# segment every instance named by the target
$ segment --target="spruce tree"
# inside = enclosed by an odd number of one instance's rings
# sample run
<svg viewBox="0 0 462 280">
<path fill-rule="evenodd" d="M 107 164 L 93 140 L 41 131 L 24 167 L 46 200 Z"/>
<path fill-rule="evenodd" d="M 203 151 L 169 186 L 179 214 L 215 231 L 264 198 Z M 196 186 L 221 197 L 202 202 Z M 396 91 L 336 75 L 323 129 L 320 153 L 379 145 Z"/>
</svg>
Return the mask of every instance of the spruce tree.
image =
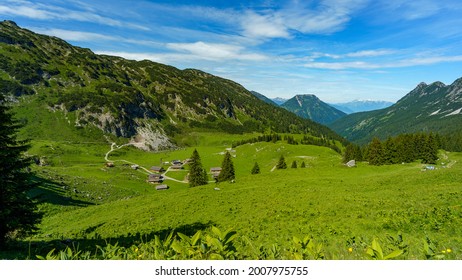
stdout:
<svg viewBox="0 0 462 280">
<path fill-rule="evenodd" d="M 228 152 L 226 152 L 222 164 L 222 169 L 217 179 L 219 181 L 217 182 L 222 182 L 234 180 L 235 178 L 235 172 L 233 163 L 231 158 L 231 154 Z"/>
<path fill-rule="evenodd" d="M 191 157 L 190 169 L 189 178 L 189 183 L 190 187 L 194 187 L 198 186 L 205 185 L 208 183 L 207 176 L 207 174 L 204 168 L 203 168 L 199 154 L 195 148 Z"/>
<path fill-rule="evenodd" d="M 301 168 L 306 168 L 306 165 L 304 161 L 302 161 L 301 166 Z"/>
<path fill-rule="evenodd" d="M 368 146 L 367 159 L 368 160 L 370 165 L 382 165 L 384 162 L 383 153 L 383 149 L 381 141 L 377 138 L 375 137 Z"/>
<path fill-rule="evenodd" d="M 29 147 L 26 142 L 17 140 L 16 135 L 17 131 L 21 126 L 11 117 L 13 117 L 5 103 L 4 95 L 0 94 L 0 248 L 4 246 L 8 238 L 13 232 L 17 236 L 21 236 L 32 232 L 37 229 L 35 224 L 39 223 L 41 216 L 37 211 L 35 203 L 28 197 L 27 192 L 34 186 L 28 181 L 29 175 L 25 169 L 31 165 L 31 159 L 24 156 L 23 154 Z"/>
<path fill-rule="evenodd" d="M 286 169 L 287 167 L 287 163 L 286 165 L 285 159 L 283 155 L 280 156 L 282 157 L 280 157 L 278 162 L 276 166 L 276 169 Z"/>
<path fill-rule="evenodd" d="M 355 152 L 354 145 L 352 144 L 350 144 L 346 146 L 343 156 L 343 163 L 346 163 L 350 161 L 355 159 Z"/>
<path fill-rule="evenodd" d="M 422 153 L 421 155 L 422 163 L 429 164 L 435 164 L 438 159 L 438 145 L 435 137 L 432 133 L 428 135 L 425 138 L 424 144 L 422 148 Z"/>
<path fill-rule="evenodd" d="M 297 168 L 297 162 L 294 160 L 292 163 L 291 168 Z"/>
<path fill-rule="evenodd" d="M 251 174 L 260 174 L 260 170 L 259 166 L 257 162 L 256 161 L 251 171 Z"/>
</svg>

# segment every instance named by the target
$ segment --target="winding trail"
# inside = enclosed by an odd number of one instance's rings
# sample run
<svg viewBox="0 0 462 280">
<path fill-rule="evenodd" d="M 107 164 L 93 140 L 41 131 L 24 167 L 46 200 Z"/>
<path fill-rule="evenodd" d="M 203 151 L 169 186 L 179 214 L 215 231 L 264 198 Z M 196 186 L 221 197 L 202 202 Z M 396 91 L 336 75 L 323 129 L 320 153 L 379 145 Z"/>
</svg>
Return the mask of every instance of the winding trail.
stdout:
<svg viewBox="0 0 462 280">
<path fill-rule="evenodd" d="M 125 160 L 110 160 L 109 157 L 110 153 L 111 153 L 116 150 L 123 148 L 123 147 L 133 145 L 132 143 L 124 144 L 119 146 L 115 143 L 112 143 L 111 146 L 110 150 L 106 153 L 104 158 L 106 162 L 122 162 L 127 163 L 131 165 L 138 165 L 138 171 L 142 172 L 144 174 L 149 175 L 154 173 L 152 172 L 146 168 L 136 163 Z M 161 175 L 164 179 L 165 180 L 169 180 L 181 183 L 189 183 L 186 181 L 181 181 L 170 177 L 166 175 L 165 174 L 170 171 L 170 167 L 163 173 L 161 173 Z"/>
</svg>

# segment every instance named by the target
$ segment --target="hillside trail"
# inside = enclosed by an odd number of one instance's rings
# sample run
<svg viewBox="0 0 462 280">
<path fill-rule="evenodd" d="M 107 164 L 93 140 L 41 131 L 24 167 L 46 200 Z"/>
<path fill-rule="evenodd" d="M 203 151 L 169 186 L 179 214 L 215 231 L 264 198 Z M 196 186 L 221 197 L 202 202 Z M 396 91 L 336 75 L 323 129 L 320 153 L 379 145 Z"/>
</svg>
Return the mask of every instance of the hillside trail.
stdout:
<svg viewBox="0 0 462 280">
<path fill-rule="evenodd" d="M 131 165 L 137 165 L 139 169 L 140 169 L 146 172 L 141 172 L 149 175 L 154 173 L 152 172 L 146 168 L 136 163 L 121 159 L 122 160 L 109 160 L 109 154 L 116 150 L 123 148 L 123 147 L 133 145 L 132 143 L 124 144 L 119 146 L 115 143 L 113 142 L 109 151 L 105 154 L 105 158 L 104 158 L 106 162 L 122 162 L 127 163 Z M 169 170 L 170 172 L 170 166 L 165 172 L 160 175 L 162 175 L 164 179 L 173 181 L 181 183 L 188 183 L 188 182 L 175 179 L 165 175 Z"/>
</svg>

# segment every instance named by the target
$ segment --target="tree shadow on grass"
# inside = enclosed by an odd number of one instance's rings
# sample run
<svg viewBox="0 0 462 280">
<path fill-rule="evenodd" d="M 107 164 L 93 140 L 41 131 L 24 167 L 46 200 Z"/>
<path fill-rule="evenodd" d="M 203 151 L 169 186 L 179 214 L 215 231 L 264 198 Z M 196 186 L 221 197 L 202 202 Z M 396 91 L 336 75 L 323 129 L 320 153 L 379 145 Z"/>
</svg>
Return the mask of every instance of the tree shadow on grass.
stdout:
<svg viewBox="0 0 462 280">
<path fill-rule="evenodd" d="M 118 244 L 119 246 L 127 248 L 133 245 L 149 242 L 158 236 L 163 240 L 171 233 L 182 233 L 188 236 L 191 236 L 200 230 L 204 230 L 216 224 L 211 221 L 204 223 L 198 222 L 191 224 L 182 225 L 175 228 L 171 227 L 148 233 L 138 233 L 115 237 L 107 238 L 102 238 L 97 234 L 93 234 L 96 229 L 105 223 L 87 228 L 80 234 L 93 237 L 69 239 L 63 236 L 46 241 L 30 241 L 20 240 L 10 241 L 5 249 L 0 249 L 0 259 L 16 259 L 20 260 L 31 259 L 37 259 L 36 255 L 45 256 L 53 249 L 56 251 L 64 250 L 68 247 L 82 251 L 89 251 L 93 253 L 97 251 L 97 246 L 105 247 L 109 244 L 113 245 Z"/>
<path fill-rule="evenodd" d="M 77 192 L 77 190 L 71 188 L 67 185 L 63 183 L 60 183 L 39 177 L 33 174 L 30 178 L 31 183 L 36 186 L 29 192 L 30 197 L 36 200 L 40 203 L 46 202 L 57 205 L 68 206 L 78 206 L 83 207 L 91 205 L 95 205 L 95 203 L 90 202 L 76 199 L 72 198 L 72 192 Z"/>
</svg>

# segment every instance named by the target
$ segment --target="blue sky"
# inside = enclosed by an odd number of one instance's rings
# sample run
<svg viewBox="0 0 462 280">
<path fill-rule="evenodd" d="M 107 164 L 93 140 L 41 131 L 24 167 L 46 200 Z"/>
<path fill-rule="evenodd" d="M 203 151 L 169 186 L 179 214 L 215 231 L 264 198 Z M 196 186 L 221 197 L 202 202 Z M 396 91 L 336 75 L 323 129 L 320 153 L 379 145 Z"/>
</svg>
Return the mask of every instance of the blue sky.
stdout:
<svg viewBox="0 0 462 280">
<path fill-rule="evenodd" d="M 114 55 L 137 60 L 148 59 L 181 68 L 196 68 L 238 82 L 248 89 L 257 91 L 269 97 L 282 97 L 289 98 L 296 94 L 314 94 L 326 102 L 340 102 L 362 99 L 397 101 L 422 81 L 428 83 L 439 81 L 449 84 L 462 75 L 462 2 L 458 0 L 389 0 L 379 1 L 367 0 L 273 1 L 269 0 L 231 1 L 214 0 L 187 1 L 69 0 L 0 0 L 0 18 L 12 20 L 22 27 L 44 34 L 60 37 L 74 45 L 89 48 L 96 53 Z"/>
</svg>

